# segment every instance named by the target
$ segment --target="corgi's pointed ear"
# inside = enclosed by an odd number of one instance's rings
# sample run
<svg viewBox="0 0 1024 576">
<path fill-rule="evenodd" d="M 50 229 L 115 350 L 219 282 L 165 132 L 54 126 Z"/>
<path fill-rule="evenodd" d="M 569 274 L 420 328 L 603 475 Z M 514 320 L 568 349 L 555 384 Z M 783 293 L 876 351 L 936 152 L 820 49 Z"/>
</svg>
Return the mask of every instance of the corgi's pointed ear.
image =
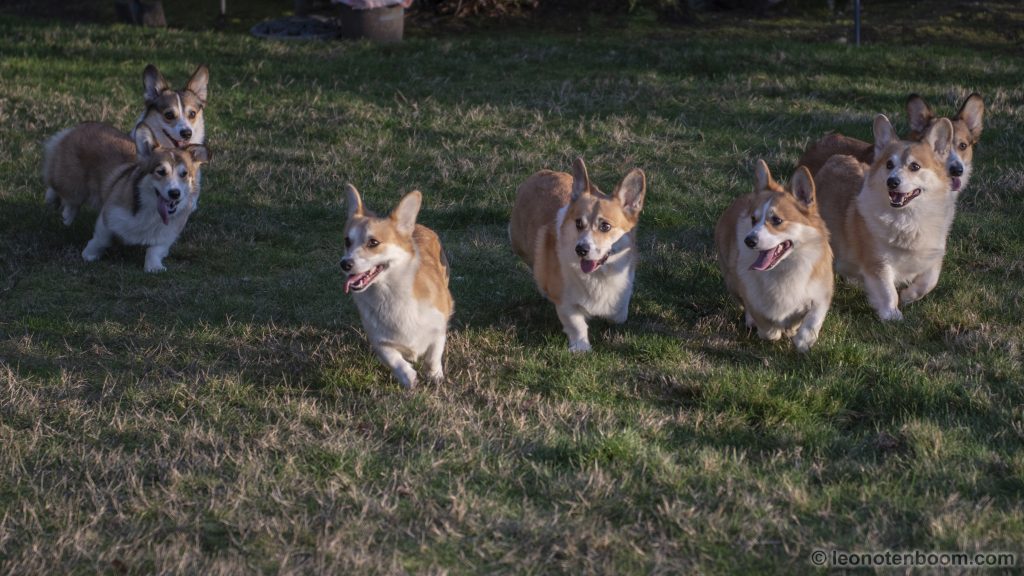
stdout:
<svg viewBox="0 0 1024 576">
<path fill-rule="evenodd" d="M 584 194 L 589 194 L 591 186 L 586 166 L 582 157 L 577 157 L 573 163 L 573 171 L 572 200 L 574 201 Z"/>
<path fill-rule="evenodd" d="M 933 148 L 938 157 L 945 161 L 946 158 L 952 145 L 953 129 L 951 121 L 947 118 L 941 118 L 935 122 L 925 135 L 925 142 Z"/>
<path fill-rule="evenodd" d="M 170 90 L 170 86 L 156 67 L 149 63 L 144 70 L 143 75 L 144 95 L 144 99 L 147 104 L 151 104 L 155 102 L 163 92 Z"/>
<path fill-rule="evenodd" d="M 364 213 L 364 206 L 359 192 L 352 184 L 346 183 L 345 188 L 347 212 L 347 217 L 350 219 L 355 216 L 362 216 Z"/>
<path fill-rule="evenodd" d="M 142 160 L 146 160 L 151 157 L 155 149 L 159 147 L 155 135 L 149 127 L 141 123 L 135 127 L 134 134 L 134 138 L 136 146 L 136 151 L 137 159 Z"/>
<path fill-rule="evenodd" d="M 759 159 L 755 166 L 755 172 L 756 186 L 755 191 L 761 191 L 770 189 L 774 181 L 767 164 L 763 159 Z"/>
<path fill-rule="evenodd" d="M 422 203 L 422 195 L 420 191 L 415 190 L 405 195 L 389 216 L 394 223 L 398 231 L 405 236 L 411 236 L 416 227 L 416 219 Z"/>
<path fill-rule="evenodd" d="M 892 141 L 896 140 L 895 132 L 888 118 L 882 114 L 878 114 L 875 118 L 873 123 L 874 145 L 875 159 L 880 158 L 882 152 Z"/>
<path fill-rule="evenodd" d="M 922 97 L 916 94 L 912 94 L 907 99 L 906 106 L 910 132 L 916 135 L 923 135 L 929 124 L 934 117 L 934 114 L 929 106 Z"/>
<path fill-rule="evenodd" d="M 211 158 L 211 154 L 205 145 L 197 144 L 187 146 L 187 151 L 195 163 L 204 164 L 209 163 Z"/>
<path fill-rule="evenodd" d="M 638 216 L 643 208 L 646 190 L 646 180 L 644 172 L 638 168 L 633 168 L 625 177 L 615 190 L 614 197 L 618 199 L 626 213 L 634 218 Z"/>
<path fill-rule="evenodd" d="M 800 165 L 791 178 L 790 187 L 792 194 L 805 206 L 810 207 L 815 204 L 816 194 L 816 187 L 812 176 L 809 170 L 806 166 Z"/>
<path fill-rule="evenodd" d="M 958 118 L 962 120 L 966 123 L 971 134 L 971 138 L 975 143 L 979 140 L 982 132 L 984 111 L 984 102 L 982 96 L 977 93 L 972 93 L 964 103 L 958 113 Z"/>
<path fill-rule="evenodd" d="M 200 100 L 204 105 L 207 99 L 208 90 L 209 72 L 208 67 L 204 64 L 199 65 L 186 85 L 185 90 L 193 92 Z"/>
</svg>

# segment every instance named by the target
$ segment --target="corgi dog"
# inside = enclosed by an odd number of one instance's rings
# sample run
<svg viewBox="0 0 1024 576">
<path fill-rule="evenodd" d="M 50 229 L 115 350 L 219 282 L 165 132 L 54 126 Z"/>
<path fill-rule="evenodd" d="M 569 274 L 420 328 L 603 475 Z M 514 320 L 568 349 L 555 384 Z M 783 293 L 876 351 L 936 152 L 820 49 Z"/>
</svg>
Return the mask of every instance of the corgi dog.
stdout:
<svg viewBox="0 0 1024 576">
<path fill-rule="evenodd" d="M 345 254 L 339 263 L 346 276 L 344 291 L 352 294 L 370 343 L 379 358 L 391 369 L 404 389 L 415 387 L 417 375 L 412 364 L 425 356 L 428 379 L 437 382 L 445 379 L 442 365 L 448 324 L 455 303 L 448 288 L 449 272 L 448 262 L 438 237 L 432 230 L 415 222 L 423 199 L 419 190 L 407 193 L 388 217 L 378 217 L 364 208 L 360 193 L 349 183 L 346 187 L 347 220 L 344 231 Z"/>
<path fill-rule="evenodd" d="M 955 195 L 966 188 L 973 166 L 973 149 L 980 139 L 983 127 L 984 101 L 980 94 L 972 93 L 964 102 L 955 116 L 949 118 L 954 128 L 953 144 L 945 160 L 950 179 L 951 190 Z M 870 143 L 836 133 L 826 136 L 810 145 L 800 158 L 799 165 L 807 166 L 814 175 L 833 154 L 854 156 L 860 163 L 873 164 L 875 147 Z M 906 140 L 921 141 L 928 129 L 940 120 L 920 95 L 912 94 L 906 104 L 909 128 Z"/>
<path fill-rule="evenodd" d="M 541 293 L 553 303 L 568 339 L 570 351 L 585 352 L 590 350 L 587 319 L 591 317 L 605 318 L 619 324 L 626 321 L 633 288 L 637 259 L 636 230 L 646 194 L 646 180 L 642 170 L 635 168 L 626 175 L 610 197 L 591 183 L 583 160 L 578 158 L 574 161 L 572 174 L 543 170 L 531 176 L 519 186 L 509 228 L 511 246 L 530 268 Z"/>
<path fill-rule="evenodd" d="M 756 166 L 754 191 L 735 200 L 719 219 L 715 229 L 715 242 L 719 265 L 728 290 L 744 307 L 746 326 L 756 329 L 762 339 L 777 340 L 785 333 L 799 352 L 807 352 L 816 341 L 833 296 L 834 279 L 828 229 L 817 211 L 814 180 L 806 167 L 800 166 L 791 178 L 788 191 L 774 180 L 766 163 L 760 159 Z"/>
<path fill-rule="evenodd" d="M 185 148 L 197 144 L 205 144 L 205 130 L 204 111 L 208 96 L 209 68 L 205 65 L 199 65 L 181 90 L 174 91 L 155 65 L 148 64 L 143 72 L 143 83 L 145 108 L 136 121 L 135 126 L 130 136 L 134 140 L 137 127 L 143 124 L 154 133 L 160 146 L 166 148 Z M 200 190 L 200 179 L 197 174 L 194 196 L 190 197 L 193 211 L 197 209 Z"/>
<path fill-rule="evenodd" d="M 921 141 L 899 140 L 886 116 L 878 115 L 874 121 L 874 161 L 870 166 L 860 163 L 854 156 L 834 155 L 817 174 L 819 209 L 830 231 L 836 271 L 844 277 L 863 284 L 872 307 L 882 320 L 899 320 L 903 317 L 898 305 L 916 301 L 931 291 L 938 281 L 946 249 L 946 243 L 955 213 L 956 197 L 949 193 L 952 183 L 946 161 L 954 141 L 954 128 L 949 118 L 938 119 L 925 130 Z"/>
<path fill-rule="evenodd" d="M 127 244 L 147 246 L 144 269 L 147 273 L 165 271 L 163 260 L 185 226 L 191 211 L 191 205 L 187 200 L 194 187 L 199 166 L 209 161 L 209 152 L 204 145 L 192 145 L 185 149 L 159 147 L 155 135 L 145 125 L 136 129 L 135 160 L 107 171 L 103 176 L 103 202 L 95 227 L 93 237 L 82 252 L 83 259 L 90 262 L 99 259 L 115 237 Z"/>
<path fill-rule="evenodd" d="M 208 68 L 200 65 L 182 91 L 172 91 L 156 67 L 150 64 L 143 71 L 144 96 L 146 107 L 131 133 L 127 135 L 108 124 L 91 122 L 61 131 L 47 141 L 44 146 L 43 178 L 46 189 L 45 199 L 48 204 L 61 204 L 63 223 L 70 227 L 83 204 L 99 211 L 104 199 L 104 177 L 115 168 L 136 160 L 135 140 L 138 126 L 146 126 L 162 149 L 185 148 L 192 145 L 204 144 L 205 132 L 203 114 L 207 93 Z M 199 188 L 199 177 L 197 172 L 194 193 L 190 200 L 193 210 L 197 207 Z"/>
</svg>

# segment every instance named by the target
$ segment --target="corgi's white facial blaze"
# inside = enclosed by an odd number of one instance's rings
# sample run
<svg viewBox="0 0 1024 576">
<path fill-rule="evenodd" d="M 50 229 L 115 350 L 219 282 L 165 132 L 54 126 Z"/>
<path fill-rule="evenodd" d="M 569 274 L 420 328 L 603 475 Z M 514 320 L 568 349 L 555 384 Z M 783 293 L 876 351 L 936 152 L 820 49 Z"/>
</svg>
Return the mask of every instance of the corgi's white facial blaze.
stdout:
<svg viewBox="0 0 1024 576">
<path fill-rule="evenodd" d="M 773 269 L 790 255 L 793 247 L 793 240 L 785 235 L 783 230 L 777 228 L 784 224 L 784 220 L 773 208 L 773 199 L 769 199 L 750 216 L 752 227 L 750 231 L 744 238 L 744 243 L 748 248 L 757 252 L 757 257 L 750 266 L 750 270 L 765 271 Z"/>
</svg>

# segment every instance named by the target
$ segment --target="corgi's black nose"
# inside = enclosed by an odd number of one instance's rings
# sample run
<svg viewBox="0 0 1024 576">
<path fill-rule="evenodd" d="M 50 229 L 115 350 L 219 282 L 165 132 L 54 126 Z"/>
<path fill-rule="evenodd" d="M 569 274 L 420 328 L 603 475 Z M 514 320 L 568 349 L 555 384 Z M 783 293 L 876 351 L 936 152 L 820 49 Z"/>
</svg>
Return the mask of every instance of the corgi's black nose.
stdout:
<svg viewBox="0 0 1024 576">
<path fill-rule="evenodd" d="M 181 193 L 180 190 L 176 189 L 172 189 L 167 191 L 168 197 L 172 200 L 177 200 L 181 197 Z"/>
<path fill-rule="evenodd" d="M 345 258 L 340 261 L 340 266 L 344 272 L 350 272 L 353 267 L 353 263 L 351 259 Z"/>
<path fill-rule="evenodd" d="M 886 184 L 889 189 L 893 189 L 897 188 L 901 184 L 901 180 L 898 177 L 892 176 L 887 179 Z"/>
<path fill-rule="evenodd" d="M 745 236 L 744 242 L 747 247 L 752 248 L 756 247 L 758 242 L 756 238 L 752 235 Z"/>
<path fill-rule="evenodd" d="M 576 254 L 581 257 L 585 257 L 589 253 L 589 249 L 586 245 L 582 244 L 578 244 L 575 249 Z"/>
<path fill-rule="evenodd" d="M 958 162 L 949 167 L 949 171 L 950 175 L 954 177 L 959 177 L 963 175 L 964 169 L 963 165 Z"/>
<path fill-rule="evenodd" d="M 183 139 L 188 140 L 190 139 L 193 133 L 194 132 L 190 129 L 187 128 L 180 130 L 180 134 Z"/>
</svg>

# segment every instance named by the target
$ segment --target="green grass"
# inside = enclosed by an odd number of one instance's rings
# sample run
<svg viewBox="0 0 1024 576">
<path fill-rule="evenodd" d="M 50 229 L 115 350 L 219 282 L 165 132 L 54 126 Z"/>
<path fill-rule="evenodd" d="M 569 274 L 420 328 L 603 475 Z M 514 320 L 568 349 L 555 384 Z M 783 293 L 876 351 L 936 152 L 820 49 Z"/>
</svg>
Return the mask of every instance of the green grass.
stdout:
<svg viewBox="0 0 1024 576">
<path fill-rule="evenodd" d="M 668 29 L 637 19 L 623 29 L 481 31 L 451 36 L 418 35 L 396 47 L 335 43 L 271 43 L 233 34 L 48 23 L 0 15 L 0 505 L 0 573 L 392 573 L 548 573 L 809 572 L 812 549 L 1020 551 L 1024 535 L 1024 265 L 1021 52 L 1013 37 L 988 26 L 994 18 L 1012 32 L 1022 13 L 1009 4 L 994 4 L 952 42 L 958 20 L 945 11 L 904 37 L 879 24 L 880 41 L 857 49 L 831 41 L 848 22 L 790 18 L 752 22 L 724 19 L 703 28 Z M 805 144 L 831 128 L 866 139 L 874 113 L 887 112 L 902 132 L 905 95 L 918 91 L 943 115 L 974 89 L 986 96 L 985 133 L 958 213 L 940 286 L 893 325 L 878 322 L 859 289 L 840 283 L 819 343 L 806 357 L 746 332 L 711 257 L 712 224 L 733 197 L 750 189 L 757 157 L 786 179 Z M 40 142 L 80 120 L 105 120 L 127 129 L 140 108 L 141 69 L 150 61 L 177 86 L 202 61 L 212 67 L 207 133 L 214 160 L 204 172 L 203 200 L 159 275 L 144 274 L 140 248 L 120 247 L 90 265 L 79 257 L 94 220 L 87 212 L 68 230 L 42 202 Z M 509 249 L 505 228 L 517 184 L 540 167 L 567 169 L 576 154 L 586 157 L 593 179 L 608 189 L 634 165 L 649 174 L 649 193 L 639 235 L 642 257 L 630 319 L 624 326 L 592 323 L 593 354 L 571 355 L 555 315 Z M 404 393 L 369 349 L 335 263 L 342 251 L 343 182 L 356 183 L 370 208 L 387 209 L 413 187 L 426 193 L 420 220 L 438 231 L 451 257 L 456 308 L 446 361 L 449 381 Z"/>
</svg>

